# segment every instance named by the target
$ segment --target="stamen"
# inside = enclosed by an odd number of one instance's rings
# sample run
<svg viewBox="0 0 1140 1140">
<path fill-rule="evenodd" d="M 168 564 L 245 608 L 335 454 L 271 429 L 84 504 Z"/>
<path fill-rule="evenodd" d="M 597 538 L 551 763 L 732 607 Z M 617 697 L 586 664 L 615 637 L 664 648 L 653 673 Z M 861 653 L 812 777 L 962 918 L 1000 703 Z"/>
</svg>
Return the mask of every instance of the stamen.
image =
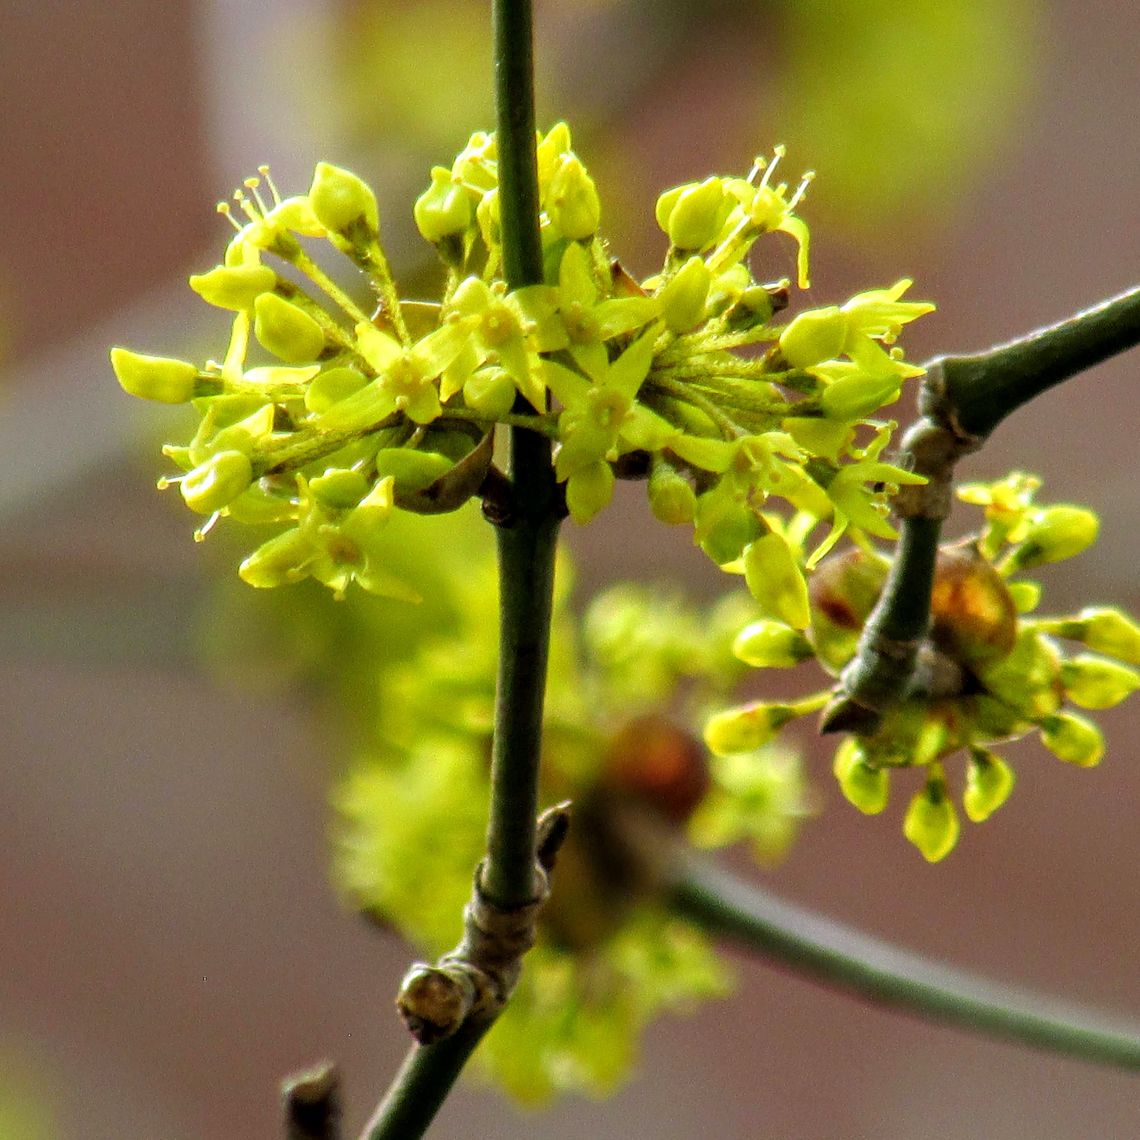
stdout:
<svg viewBox="0 0 1140 1140">
<path fill-rule="evenodd" d="M 233 211 L 229 203 L 224 201 L 219 201 L 216 206 L 217 212 L 226 218 L 235 229 L 240 233 L 243 228 L 233 215 Z"/>
<path fill-rule="evenodd" d="M 221 517 L 221 511 L 215 511 L 206 521 L 202 526 L 196 529 L 193 533 L 194 542 L 202 542 L 213 528 Z"/>
<path fill-rule="evenodd" d="M 789 212 L 793 210 L 798 203 L 803 199 L 809 185 L 814 179 L 816 175 L 816 171 L 807 171 L 802 176 L 801 181 L 792 197 L 788 203 L 788 208 Z"/>
<path fill-rule="evenodd" d="M 261 216 L 257 212 L 254 206 L 246 197 L 242 190 L 239 188 L 233 192 L 233 200 L 238 203 L 239 208 L 251 221 L 256 223 L 261 220 Z"/>
<path fill-rule="evenodd" d="M 275 207 L 280 204 L 282 200 L 278 191 L 270 175 L 270 168 L 267 163 L 258 167 L 258 172 L 263 179 L 270 192 Z"/>
<path fill-rule="evenodd" d="M 766 159 L 762 156 L 756 156 L 751 169 L 746 180 L 750 183 L 754 183 L 764 170 L 768 164 Z"/>
<path fill-rule="evenodd" d="M 184 475 L 165 476 L 167 475 L 160 476 L 156 481 L 156 487 L 159 491 L 163 491 L 174 485 L 181 483 L 186 476 Z"/>
<path fill-rule="evenodd" d="M 251 191 L 253 197 L 263 216 L 269 212 L 264 200 L 259 191 L 260 179 L 256 177 L 251 177 L 244 180 L 244 186 Z"/>
<path fill-rule="evenodd" d="M 764 171 L 763 176 L 759 184 L 759 188 L 763 188 L 767 186 L 779 162 L 786 155 L 786 147 L 782 144 L 773 147 L 774 154 L 773 158 Z"/>
</svg>

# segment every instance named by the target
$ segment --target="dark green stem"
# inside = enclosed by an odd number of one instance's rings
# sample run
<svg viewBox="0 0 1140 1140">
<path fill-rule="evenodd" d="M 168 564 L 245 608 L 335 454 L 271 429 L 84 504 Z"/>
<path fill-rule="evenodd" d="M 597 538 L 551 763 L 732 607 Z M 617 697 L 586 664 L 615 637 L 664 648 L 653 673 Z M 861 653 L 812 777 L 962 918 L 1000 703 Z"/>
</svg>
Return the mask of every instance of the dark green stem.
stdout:
<svg viewBox="0 0 1140 1140">
<path fill-rule="evenodd" d="M 361 1140 L 414 1140 L 424 1135 L 489 1025 L 467 1024 L 452 1036 L 431 1046 L 416 1045 L 411 1048 L 384 1098 L 361 1134 Z"/>
<path fill-rule="evenodd" d="M 1003 418 L 1039 394 L 1114 355 L 1140 344 L 1140 286 L 1058 323 L 977 355 L 940 357 L 929 364 L 928 389 L 937 393 L 935 398 L 954 410 L 959 427 L 968 434 L 983 437 L 991 433 Z"/>
<path fill-rule="evenodd" d="M 553 469 L 551 440 L 528 428 L 511 427 L 509 482 L 504 489 L 505 511 L 496 520 L 500 583 L 500 644 L 486 857 L 479 873 L 479 889 L 491 904 L 505 911 L 532 905 L 540 889 L 536 874 L 537 811 L 540 746 L 553 590 L 554 557 L 561 510 Z M 542 282 L 534 113 L 531 4 L 526 0 L 494 0 L 493 11 L 500 209 L 504 272 L 509 288 Z M 423 1135 L 498 1011 L 470 1018 L 454 1034 L 434 1044 L 414 1046 L 364 1134 L 367 1140 L 415 1140 Z M 545 408 L 533 409 L 520 398 L 515 413 L 546 412 Z"/>
<path fill-rule="evenodd" d="M 692 859 L 674 888 L 674 906 L 681 914 L 711 933 L 723 935 L 795 972 L 877 1004 L 913 1012 L 925 1018 L 1097 1064 L 1140 1070 L 1140 1025 L 1111 1025 L 1095 1012 L 997 984 L 893 946 L 781 900 L 703 860 Z"/>
</svg>

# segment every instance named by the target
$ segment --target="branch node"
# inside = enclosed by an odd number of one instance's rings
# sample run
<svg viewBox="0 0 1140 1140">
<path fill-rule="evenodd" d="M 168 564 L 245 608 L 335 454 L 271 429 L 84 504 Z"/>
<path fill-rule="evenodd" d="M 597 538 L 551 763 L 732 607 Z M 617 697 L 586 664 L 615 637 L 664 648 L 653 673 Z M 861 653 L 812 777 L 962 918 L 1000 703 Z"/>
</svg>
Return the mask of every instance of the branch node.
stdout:
<svg viewBox="0 0 1140 1140">
<path fill-rule="evenodd" d="M 323 1061 L 311 1068 L 287 1078 L 282 1086 L 282 1097 L 285 1120 L 285 1140 L 339 1140 L 341 1111 L 339 1072 L 331 1062 Z"/>
</svg>

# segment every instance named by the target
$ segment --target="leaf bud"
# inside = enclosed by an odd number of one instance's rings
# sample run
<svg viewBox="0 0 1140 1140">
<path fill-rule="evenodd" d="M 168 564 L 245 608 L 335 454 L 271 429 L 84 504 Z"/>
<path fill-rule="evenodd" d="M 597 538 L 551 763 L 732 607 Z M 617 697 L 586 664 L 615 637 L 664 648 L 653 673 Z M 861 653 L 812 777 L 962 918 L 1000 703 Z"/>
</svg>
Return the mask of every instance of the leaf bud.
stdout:
<svg viewBox="0 0 1140 1140">
<path fill-rule="evenodd" d="M 868 815 L 879 814 L 886 808 L 889 798 L 889 774 L 886 769 L 868 764 L 863 748 L 854 738 L 848 737 L 842 741 L 835 753 L 833 761 L 833 771 L 843 796 L 861 812 Z"/>
<path fill-rule="evenodd" d="M 658 520 L 668 525 L 691 524 L 695 518 L 697 498 L 690 481 L 672 464 L 658 455 L 652 458 L 647 486 L 647 495 L 651 511 Z"/>
<path fill-rule="evenodd" d="M 374 193 L 359 177 L 349 171 L 321 161 L 316 166 L 308 197 L 318 221 L 333 233 L 349 237 L 351 231 L 362 225 L 373 239 L 378 238 L 379 224 L 378 207 Z"/>
<path fill-rule="evenodd" d="M 600 218 L 600 201 L 594 182 L 578 157 L 570 153 L 562 157 L 552 176 L 545 199 L 546 212 L 552 225 L 567 239 L 579 241 L 591 238 L 597 230 Z"/>
<path fill-rule="evenodd" d="M 182 496 L 188 507 L 195 512 L 209 515 L 224 507 L 249 487 L 252 480 L 252 466 L 249 458 L 245 453 L 235 450 L 224 450 L 215 454 L 182 477 L 179 484 Z"/>
<path fill-rule="evenodd" d="M 693 329 L 704 317 L 712 276 L 704 260 L 698 256 L 693 256 L 670 278 L 659 295 L 661 315 L 670 331 L 681 335 Z"/>
<path fill-rule="evenodd" d="M 677 188 L 662 195 L 657 204 L 657 220 L 677 249 L 698 250 L 711 246 L 717 239 L 724 221 L 724 192 L 721 178 L 711 177 L 700 183 Z"/>
<path fill-rule="evenodd" d="M 795 710 L 786 705 L 752 702 L 747 704 L 715 714 L 706 722 L 704 730 L 705 743 L 714 754 L 723 755 L 752 751 L 764 745 L 789 721 L 796 715 Z"/>
<path fill-rule="evenodd" d="M 789 545 L 781 535 L 771 532 L 754 540 L 744 552 L 745 576 L 748 587 L 765 615 L 777 619 L 798 630 L 806 629 L 810 621 L 809 596 L 804 576 Z"/>
<path fill-rule="evenodd" d="M 120 384 L 127 393 L 140 398 L 171 404 L 185 403 L 194 396 L 198 370 L 193 364 L 176 359 L 138 354 L 120 346 L 110 350 L 111 365 Z"/>
<path fill-rule="evenodd" d="M 904 819 L 904 836 L 916 846 L 928 862 L 938 862 L 948 854 L 956 844 L 960 830 L 958 815 L 949 796 L 944 776 L 939 766 L 932 766 L 931 775 L 926 784 L 911 800 Z"/>
<path fill-rule="evenodd" d="M 812 646 L 800 632 L 781 622 L 765 619 L 761 619 L 746 626 L 735 638 L 732 649 L 735 656 L 748 665 L 761 668 L 768 667 L 791 667 L 814 655 Z"/>
<path fill-rule="evenodd" d="M 1065 505 L 1059 505 L 1046 508 L 1036 513 L 1031 519 L 1020 544 L 1010 555 L 1009 566 L 1011 572 L 1042 564 L 1063 560 L 1080 553 L 1095 542 L 1099 531 L 1099 520 L 1095 513 L 1085 508 Z"/>
<path fill-rule="evenodd" d="M 1043 719 L 1040 726 L 1041 739 L 1047 748 L 1063 761 L 1082 767 L 1091 767 L 1097 765 L 1103 756 L 1105 748 L 1103 735 L 1098 727 L 1085 717 L 1071 713 L 1060 713 Z"/>
<path fill-rule="evenodd" d="M 1088 709 L 1103 709 L 1112 707 L 1121 702 L 1140 686 L 1140 672 L 1108 659 L 1090 654 L 1083 654 L 1062 663 L 1061 678 L 1067 697 L 1080 707 Z"/>
<path fill-rule="evenodd" d="M 780 334 L 779 343 L 782 354 L 793 368 L 807 368 L 835 358 L 842 354 L 848 331 L 848 318 L 837 306 L 832 306 L 799 313 Z"/>
<path fill-rule="evenodd" d="M 970 747 L 970 758 L 966 773 L 966 784 L 963 795 L 963 805 L 968 818 L 975 823 L 981 823 L 1006 802 L 1015 785 L 1015 777 L 1013 771 L 1003 759 L 992 751 L 979 747 Z"/>
<path fill-rule="evenodd" d="M 252 308 L 258 295 L 274 290 L 277 283 L 277 274 L 268 266 L 256 264 L 233 266 L 218 266 L 204 274 L 190 276 L 189 286 L 206 302 L 217 307 L 234 311 L 247 311 Z"/>
<path fill-rule="evenodd" d="M 314 319 L 296 305 L 272 293 L 261 293 L 254 302 L 254 334 L 261 345 L 287 363 L 297 364 L 316 359 L 324 349 L 325 343 L 324 333 Z"/>
<path fill-rule="evenodd" d="M 431 168 L 431 186 L 415 201 L 414 216 L 417 227 L 426 240 L 436 245 L 448 238 L 462 235 L 474 223 L 474 203 L 471 195 L 466 188 L 454 181 L 450 170 L 439 166 Z"/>
</svg>

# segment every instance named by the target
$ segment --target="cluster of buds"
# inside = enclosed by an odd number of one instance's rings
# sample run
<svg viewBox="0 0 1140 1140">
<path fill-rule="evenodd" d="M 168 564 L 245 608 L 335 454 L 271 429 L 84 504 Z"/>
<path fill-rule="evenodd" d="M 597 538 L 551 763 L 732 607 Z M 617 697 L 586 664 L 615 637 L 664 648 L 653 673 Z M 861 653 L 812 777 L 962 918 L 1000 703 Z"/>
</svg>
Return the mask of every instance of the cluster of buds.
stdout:
<svg viewBox="0 0 1140 1140">
<path fill-rule="evenodd" d="M 802 596 L 803 582 L 772 500 L 782 500 L 805 517 L 833 524 L 818 556 L 847 528 L 890 537 L 885 498 L 895 485 L 914 478 L 877 459 L 894 425 L 872 419 L 919 370 L 904 362 L 895 341 L 902 327 L 933 306 L 900 300 L 909 280 L 780 322 L 792 294 L 791 282 L 759 283 L 753 278 L 748 255 L 758 238 L 780 230 L 798 244 L 798 287 L 808 285 L 808 230 L 795 211 L 809 181 L 792 191 L 773 177 L 779 158 L 757 160 L 748 177 L 717 177 L 672 189 L 658 199 L 655 216 L 670 242 L 661 272 L 639 284 L 613 259 L 598 230 L 601 210 L 596 188 L 560 123 L 537 142 L 544 283 L 510 291 L 503 282 L 496 138 L 476 133 L 450 167 L 436 167 L 414 210 L 416 224 L 446 267 L 442 296 L 433 303 L 401 299 L 380 241 L 380 217 L 374 192 L 353 173 L 321 162 L 307 194 L 281 199 L 265 168 L 220 208 L 236 228 L 221 264 L 189 281 L 204 301 L 233 313 L 232 333 L 222 361 L 192 362 L 113 349 L 112 363 L 122 386 L 133 395 L 168 403 L 191 402 L 202 418 L 192 441 L 164 449 L 182 473 L 166 479 L 205 520 L 200 537 L 221 517 L 281 528 L 242 562 L 241 577 L 262 588 L 314 577 L 342 595 L 350 581 L 381 595 L 412 596 L 412 587 L 385 572 L 375 537 L 395 509 L 430 513 L 452 510 L 491 485 L 493 428 L 503 423 L 544 433 L 556 443 L 556 471 L 571 517 L 587 522 L 610 501 L 616 477 L 646 479 L 652 512 L 664 522 L 691 525 L 699 544 L 718 565 L 750 567 L 749 584 L 791 580 Z M 308 247 L 323 240 L 347 257 L 372 294 L 363 304 L 323 269 Z"/>
<path fill-rule="evenodd" d="M 1042 744 L 1061 760 L 1084 768 L 1098 764 L 1105 750 L 1100 727 L 1079 711 L 1112 708 L 1140 685 L 1140 625 L 1117 608 L 1090 607 L 1073 616 L 1049 617 L 1034 614 L 1042 593 L 1039 583 L 1020 577 L 1023 571 L 1078 555 L 1096 540 L 1099 522 L 1091 510 L 1069 505 L 1038 506 L 1033 502 L 1039 480 L 1016 472 L 998 483 L 963 485 L 958 497 L 984 509 L 985 523 L 976 536 L 939 551 L 932 594 L 930 627 L 911 686 L 869 732 L 845 736 L 835 752 L 833 769 L 843 795 L 862 812 L 875 815 L 887 807 L 892 769 L 919 768 L 925 777 L 904 814 L 904 835 L 933 863 L 948 854 L 958 841 L 960 826 L 945 764 L 957 752 L 967 757 L 960 801 L 969 820 L 982 822 L 1004 803 L 1014 786 L 1014 772 L 993 746 L 1036 732 Z M 883 588 L 890 562 L 868 545 L 825 560 L 813 574 L 809 597 L 810 627 L 803 631 L 770 618 L 746 626 L 734 648 L 741 660 L 758 667 L 787 667 L 813 657 L 836 677 L 857 651 L 859 635 Z M 757 746 L 795 717 L 821 709 L 832 695 L 828 689 L 791 704 L 755 703 L 716 714 L 706 726 L 706 740 L 713 752 L 730 754 Z M 1087 651 L 1067 652 L 1063 642 L 1075 643 Z"/>
</svg>

